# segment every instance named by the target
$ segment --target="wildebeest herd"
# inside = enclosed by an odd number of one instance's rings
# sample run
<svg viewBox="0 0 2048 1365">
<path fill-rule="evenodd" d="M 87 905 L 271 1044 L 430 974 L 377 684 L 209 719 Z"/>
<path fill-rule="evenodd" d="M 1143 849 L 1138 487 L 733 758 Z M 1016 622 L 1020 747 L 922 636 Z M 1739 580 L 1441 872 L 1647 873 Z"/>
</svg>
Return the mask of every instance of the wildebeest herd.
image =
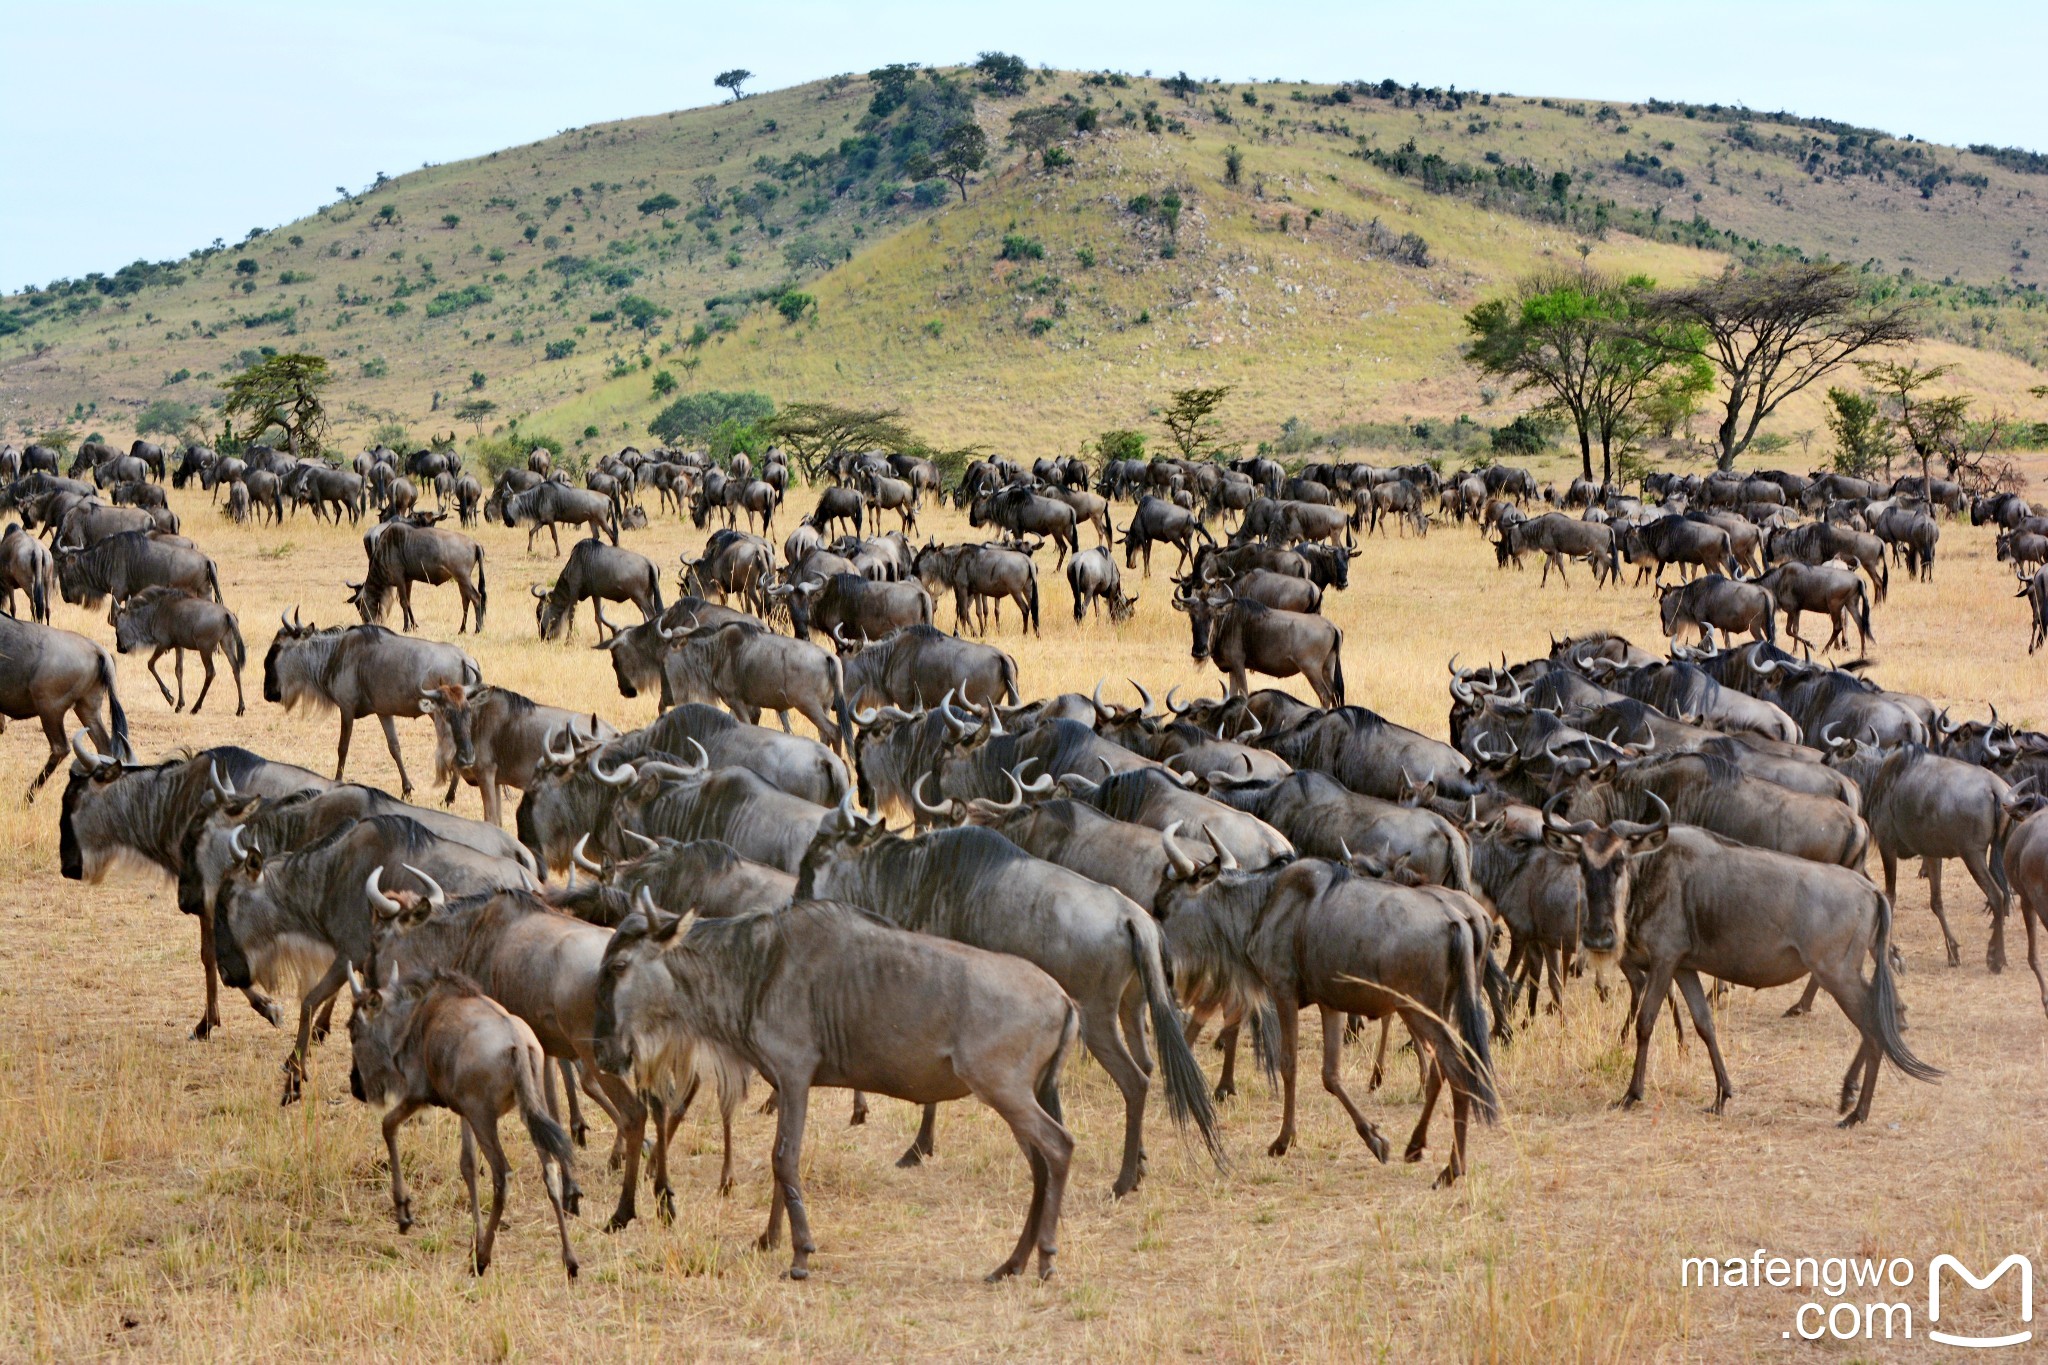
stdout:
<svg viewBox="0 0 2048 1365">
<path fill-rule="evenodd" d="M 2047 524 L 2018 499 L 1908 478 L 1885 490 L 1830 475 L 1651 480 L 1639 497 L 1576 482 L 1561 494 L 1521 471 L 1235 461 L 976 461 L 951 482 L 914 456 L 845 455 L 810 472 L 818 501 L 778 547 L 767 538 L 797 475 L 785 460 L 623 450 L 572 486 L 544 450 L 485 489 L 451 453 L 370 451 L 346 467 L 257 447 L 236 458 L 136 444 L 130 456 L 92 447 L 60 478 L 54 451 L 0 448 L 13 508 L 0 567 L 35 619 L 0 621 L 0 712 L 41 722 L 51 753 L 30 794 L 70 755 L 59 823 L 62 875 L 94 882 L 124 862 L 157 868 L 198 923 L 205 1003 L 193 1036 L 218 1029 L 220 982 L 277 1025 L 295 985 L 298 1017 L 280 1094 L 298 1101 L 345 986 L 354 1095 L 391 1105 L 383 1124 L 399 1228 L 413 1221 L 396 1136 L 423 1106 L 458 1113 L 478 1273 L 490 1262 L 509 1172 L 497 1121 L 515 1109 L 535 1148 L 569 1275 L 586 1104 L 610 1119 L 620 1187 L 609 1229 L 632 1222 L 644 1160 L 658 1210 L 671 1211 L 670 1140 L 700 1094 L 721 1116 L 730 1187 L 732 1119 L 752 1076 L 767 1083 L 777 1117 L 766 1249 L 788 1217 L 797 1278 L 814 1249 L 798 1166 L 811 1089 L 822 1085 L 924 1106 L 905 1166 L 935 1153 L 937 1105 L 973 1094 L 1003 1117 L 1026 1156 L 1032 1190 L 1017 1243 L 990 1278 L 1052 1269 L 1074 1140 L 1061 1119 L 1060 1075 L 1076 1044 L 1099 1063 L 1125 1103 L 1117 1196 L 1146 1178 L 1145 1110 L 1156 1075 L 1172 1120 L 1224 1162 L 1214 1104 L 1234 1094 L 1239 1035 L 1282 1087 L 1275 1157 L 1293 1146 L 1300 1011 L 1313 1004 L 1323 1023 L 1322 1081 L 1380 1161 L 1392 1147 L 1341 1079 L 1346 1036 L 1377 1020 L 1376 1088 L 1399 1020 L 1414 1049 L 1423 1103 L 1403 1156 L 1420 1161 L 1445 1093 L 1453 1132 L 1437 1184 L 1464 1174 L 1470 1126 L 1503 1110 L 1493 1059 L 1544 995 L 1561 1011 L 1574 976 L 1626 984 L 1637 1051 L 1623 1103 L 1640 1101 L 1659 1019 L 1706 1044 L 1718 1112 L 1735 1092 L 1715 1035 L 1713 992 L 1806 983 L 1796 1014 L 1827 991 L 1859 1035 L 1836 1099 L 1845 1127 L 1868 1119 L 1883 1060 L 1922 1081 L 1941 1075 L 1906 1044 L 1892 916 L 1899 859 L 1922 858 L 1952 966 L 1962 955 L 1942 898 L 1942 865 L 1959 859 L 1993 914 L 1986 964 L 2001 971 L 2014 890 L 2047 1009 L 2035 927 L 2048 906 L 2047 734 L 1971 719 L 1778 644 L 1812 610 L 1867 644 L 1895 562 L 1929 575 L 1942 515 L 1993 524 L 2043 633 Z M 1501 567 L 1583 560 L 1598 584 L 1678 566 L 1684 583 L 1658 587 L 1667 654 L 1600 632 L 1558 641 L 1542 657 L 1450 669 L 1446 743 L 1347 701 L 1342 635 L 1320 609 L 1348 584 L 1358 534 L 1423 534 L 1448 519 L 1485 527 Z M 334 709 L 341 725 L 333 777 L 224 744 L 139 763 L 104 647 L 48 624 L 49 596 L 111 612 L 118 650 L 158 657 L 202 656 L 201 707 L 222 652 L 240 693 L 244 644 L 213 565 L 149 489 L 166 474 L 213 490 L 226 516 L 376 516 L 346 627 L 282 618 L 262 662 L 265 701 Z M 470 653 L 380 624 L 393 596 L 412 630 L 411 585 L 453 583 L 481 635 L 487 598 L 483 548 L 417 505 L 424 488 L 463 522 L 585 526 L 552 587 L 533 587 L 540 640 L 561 636 L 583 600 L 637 605 L 635 626 L 595 617 L 622 696 L 657 695 L 658 719 L 622 733 L 585 703 L 550 705 L 488 682 Z M 1177 552 L 1171 602 L 1225 680 L 1221 697 L 1029 693 L 1016 658 L 986 640 L 1009 603 L 1026 633 L 1041 627 L 1036 551 L 1052 547 L 1077 620 L 1127 621 L 1155 544 Z M 647 524 L 645 489 L 710 535 L 665 603 L 658 567 L 618 539 Z M 479 787 L 483 821 L 413 804 L 395 722 L 423 716 L 435 727 L 437 785 Z M 343 781 L 354 722 L 377 717 L 408 800 Z M 925 498 L 946 498 L 1000 538 L 960 545 L 911 542 Z M 1249 686 L 1251 674 L 1302 678 L 1316 702 Z M 1212 1084 L 1191 1046 L 1212 1021 L 1222 1060 Z M 493 1180 L 487 1216 L 476 1189 L 478 1151 Z M 504 788 L 519 792 L 513 834 L 502 829 Z"/>
</svg>

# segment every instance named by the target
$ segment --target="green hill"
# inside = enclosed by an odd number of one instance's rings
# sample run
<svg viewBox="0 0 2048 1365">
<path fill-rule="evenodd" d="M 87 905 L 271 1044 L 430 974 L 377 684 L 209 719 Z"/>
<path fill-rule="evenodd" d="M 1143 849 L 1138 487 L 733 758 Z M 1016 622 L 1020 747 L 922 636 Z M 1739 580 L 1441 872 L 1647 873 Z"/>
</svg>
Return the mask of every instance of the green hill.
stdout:
<svg viewBox="0 0 2048 1365">
<path fill-rule="evenodd" d="M 124 437 L 145 415 L 217 429 L 218 381 L 268 348 L 316 350 L 334 362 L 336 434 L 345 442 L 487 432 L 507 422 L 604 445 L 644 436 L 669 384 L 898 406 L 932 440 L 1029 453 L 1068 448 L 1104 426 L 1139 425 L 1168 391 L 1199 382 L 1233 384 L 1227 437 L 1269 438 L 1284 417 L 1321 431 L 1350 424 L 1499 420 L 1511 397 L 1484 391 L 1455 357 L 1463 312 L 1477 299 L 1550 258 L 1578 256 L 1672 280 L 1780 247 L 1864 264 L 1872 292 L 1917 295 L 1928 308 L 1931 354 L 1960 363 L 1963 382 L 2009 407 L 2021 403 L 2048 351 L 2048 313 L 2030 278 L 2048 158 L 2008 149 L 1939 147 L 1830 123 L 1716 107 L 1600 104 L 1395 86 L 1215 85 L 1104 74 L 1036 73 L 1013 95 L 982 89 L 972 71 L 840 77 L 727 104 L 592 127 L 397 178 L 244 242 L 0 300 L 0 372 L 7 437 L 64 426 Z M 927 164 L 944 129 L 971 112 L 991 140 L 990 164 L 959 193 Z M 1054 163 L 1009 140 L 1017 112 L 1046 109 Z M 1787 431 L 1817 423 L 1797 409 L 1779 418 Z"/>
</svg>

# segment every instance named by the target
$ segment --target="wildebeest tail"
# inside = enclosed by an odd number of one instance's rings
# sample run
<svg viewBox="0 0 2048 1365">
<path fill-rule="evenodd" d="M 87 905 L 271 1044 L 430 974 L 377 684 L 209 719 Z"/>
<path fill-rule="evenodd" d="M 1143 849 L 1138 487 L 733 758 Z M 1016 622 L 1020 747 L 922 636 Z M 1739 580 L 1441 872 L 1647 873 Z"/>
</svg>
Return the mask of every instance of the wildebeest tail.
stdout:
<svg viewBox="0 0 2048 1365">
<path fill-rule="evenodd" d="M 217 567 L 209 557 L 207 561 L 206 576 L 215 603 L 224 603 L 224 599 L 217 575 Z"/>
<path fill-rule="evenodd" d="M 1767 608 L 1764 620 L 1764 637 L 1768 644 L 1776 645 L 1775 619 L 1779 609 L 1775 594 L 1768 588 L 1763 588 L 1767 599 Z"/>
<path fill-rule="evenodd" d="M 1473 943 L 1473 927 L 1461 919 L 1453 922 L 1448 951 L 1456 987 L 1454 1006 L 1456 1037 L 1448 1037 L 1436 1049 L 1438 1061 L 1451 1085 L 1471 1098 L 1480 1121 L 1491 1123 L 1498 1117 L 1499 1107 L 1494 1085 L 1489 1039 L 1489 1028 L 1482 988 L 1484 974 L 1478 965 L 1485 945 Z"/>
<path fill-rule="evenodd" d="M 545 1101 L 542 1071 L 548 1063 L 536 1047 L 516 1059 L 515 1084 L 518 1107 L 530 1137 L 545 1162 L 552 1159 L 560 1174 L 559 1196 L 567 1213 L 576 1214 L 580 1193 L 573 1178 L 573 1143 L 568 1133 L 549 1115 Z"/>
<path fill-rule="evenodd" d="M 50 623 L 50 587 L 54 574 L 53 561 L 46 560 L 38 564 L 29 587 L 32 620 L 46 625 Z"/>
<path fill-rule="evenodd" d="M 1335 645 L 1333 652 L 1332 687 L 1336 706 L 1340 707 L 1346 705 L 1346 687 L 1344 679 L 1342 659 L 1343 633 L 1341 629 L 1334 629 Z"/>
<path fill-rule="evenodd" d="M 1905 1075 L 1931 1083 L 1945 1073 L 1918 1059 L 1906 1046 L 1901 1033 L 1898 1002 L 1890 955 L 1890 945 L 1893 911 L 1889 898 L 1879 893 L 1877 930 L 1872 949 L 1875 965 L 1867 1008 L 1868 1014 L 1867 1027 L 1873 1032 L 1886 1055 Z"/>
<path fill-rule="evenodd" d="M 2009 790 L 1999 801 L 1995 819 L 1995 832 L 1990 846 L 1989 871 L 2002 896 L 2008 900 L 2012 894 L 2006 863 L 2006 848 L 2016 819 L 2015 811 L 2025 800 L 2024 796 Z"/>
<path fill-rule="evenodd" d="M 97 671 L 99 681 L 106 694 L 110 719 L 110 728 L 115 756 L 125 762 L 133 760 L 133 752 L 129 744 L 128 722 L 118 697 L 116 686 L 115 668 L 112 657 L 103 649 L 98 653 Z"/>
<path fill-rule="evenodd" d="M 1034 1087 L 1034 1094 L 1040 1106 L 1054 1121 L 1064 1123 L 1059 1086 L 1059 1077 L 1065 1061 L 1079 1032 L 1079 1010 L 1070 999 L 1066 1006 L 1060 1044 L 1048 1060 Z"/>
<path fill-rule="evenodd" d="M 1160 951 L 1158 932 L 1149 919 L 1133 916 L 1126 924 L 1133 961 L 1141 977 L 1164 1080 L 1169 1110 L 1175 1124 L 1184 1127 L 1192 1119 L 1212 1157 L 1221 1168 L 1224 1158 L 1206 1079 L 1188 1043 L 1172 1000 Z"/>
<path fill-rule="evenodd" d="M 665 610 L 662 594 L 661 583 L 661 574 L 659 568 L 650 566 L 649 577 L 649 584 L 654 606 L 654 617 L 659 618 Z"/>
<path fill-rule="evenodd" d="M 232 667 L 239 672 L 245 666 L 247 655 L 245 641 L 239 629 L 238 619 L 231 611 L 227 616 L 227 629 L 224 641 L 224 650 Z"/>
<path fill-rule="evenodd" d="M 1008 705 L 1018 705 L 1021 699 L 1015 660 L 1005 652 L 1002 656 L 1002 676 Z"/>
<path fill-rule="evenodd" d="M 832 700 L 839 750 L 851 763 L 854 753 L 854 740 L 852 728 L 851 710 L 845 689 L 843 664 L 837 657 L 827 654 L 827 659 L 833 675 L 833 691 Z"/>
<path fill-rule="evenodd" d="M 1030 626 L 1035 634 L 1039 629 L 1040 621 L 1040 599 L 1038 579 L 1034 568 L 1030 581 L 1030 590 L 1028 602 L 1030 610 Z"/>
<path fill-rule="evenodd" d="M 1856 616 L 1860 632 L 1864 638 L 1874 641 L 1875 636 L 1870 623 L 1870 602 L 1863 583 L 1860 580 L 1857 584 Z M 1881 588 L 1878 600 L 1883 601 L 1884 592 Z M 1888 564 L 1885 571 L 1888 584 Z"/>
</svg>

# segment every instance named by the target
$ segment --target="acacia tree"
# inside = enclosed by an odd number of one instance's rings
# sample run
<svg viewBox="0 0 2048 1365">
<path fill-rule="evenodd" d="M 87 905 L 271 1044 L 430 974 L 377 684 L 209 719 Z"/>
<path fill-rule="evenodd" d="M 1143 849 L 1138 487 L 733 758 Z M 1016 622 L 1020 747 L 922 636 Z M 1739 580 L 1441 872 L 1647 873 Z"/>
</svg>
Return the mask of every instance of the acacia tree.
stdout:
<svg viewBox="0 0 2048 1365">
<path fill-rule="evenodd" d="M 1219 425 L 1213 415 L 1231 390 L 1229 386 L 1178 390 L 1160 418 L 1184 459 L 1193 459 L 1210 451 Z"/>
<path fill-rule="evenodd" d="M 714 79 L 715 86 L 729 91 L 731 101 L 736 102 L 746 97 L 741 89 L 743 84 L 752 78 L 753 72 L 743 68 L 733 68 L 720 73 Z"/>
<path fill-rule="evenodd" d="M 1719 276 L 1665 292 L 1657 302 L 1664 315 L 1700 328 L 1723 383 L 1722 418 L 1717 428 L 1718 467 L 1728 469 L 1753 440 L 1760 425 L 1786 399 L 1862 352 L 1910 341 L 1916 335 L 1911 313 L 1905 306 L 1871 307 L 1864 305 L 1856 275 L 1844 264 L 1795 261 L 1764 266 L 1730 267 Z"/>
<path fill-rule="evenodd" d="M 936 170 L 954 182 L 964 203 L 967 197 L 966 181 L 969 174 L 980 170 L 986 165 L 989 149 L 988 138 L 980 126 L 970 119 L 954 125 L 943 134 L 933 161 Z"/>
<path fill-rule="evenodd" d="M 1652 315 L 1653 282 L 1644 276 L 1614 278 L 1587 271 L 1563 270 L 1525 279 L 1513 296 L 1483 302 L 1464 319 L 1472 338 L 1462 353 L 1482 373 L 1510 381 L 1516 390 L 1542 392 L 1546 407 L 1570 421 L 1579 439 L 1583 478 L 1593 479 L 1592 449 L 1596 440 L 1601 447 L 1603 480 L 1612 481 L 1614 457 L 1642 434 L 1648 400 L 1697 390 L 1705 384 L 1703 338 L 1687 325 Z"/>
<path fill-rule="evenodd" d="M 224 422 L 231 433 L 238 419 L 241 425 L 240 440 L 256 440 L 274 426 L 283 432 L 288 449 L 295 455 L 318 455 L 328 420 L 320 395 L 332 379 L 326 358 L 308 353 L 288 353 L 267 357 L 225 382 Z"/>
<path fill-rule="evenodd" d="M 828 460 L 848 453 L 878 449 L 895 453 L 918 445 L 896 410 L 855 408 L 823 402 L 789 404 L 761 425 L 764 431 L 776 443 L 794 454 L 808 481 L 814 481 Z"/>
</svg>

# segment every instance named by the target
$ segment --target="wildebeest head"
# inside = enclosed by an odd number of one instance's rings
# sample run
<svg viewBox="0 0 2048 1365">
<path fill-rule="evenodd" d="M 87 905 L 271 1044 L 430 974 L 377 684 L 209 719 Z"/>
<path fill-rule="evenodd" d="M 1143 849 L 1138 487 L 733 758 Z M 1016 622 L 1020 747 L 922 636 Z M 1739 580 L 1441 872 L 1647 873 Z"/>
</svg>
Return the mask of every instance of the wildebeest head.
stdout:
<svg viewBox="0 0 2048 1365">
<path fill-rule="evenodd" d="M 422 687 L 419 708 L 422 713 L 433 719 L 437 732 L 444 734 L 453 752 L 454 761 L 458 770 L 471 769 L 476 761 L 470 703 L 475 695 L 476 688 L 455 684 Z"/>
<path fill-rule="evenodd" d="M 108 868 L 107 851 L 116 846 L 122 831 L 108 828 L 103 834 L 95 827 L 121 821 L 122 813 L 115 810 L 119 779 L 134 772 L 153 772 L 176 763 L 163 764 L 154 769 L 140 769 L 125 765 L 112 755 L 99 754 L 91 748 L 85 728 L 73 733 L 71 742 L 75 757 L 63 796 L 60 817 L 60 873 L 68 879 L 97 881 Z M 86 867 L 86 845 L 93 845 L 94 866 Z"/>
<path fill-rule="evenodd" d="M 280 616 L 280 629 L 274 637 L 264 661 L 264 699 L 279 704 L 284 701 L 280 661 L 293 645 L 318 633 L 318 626 L 302 624 L 296 606 L 290 618 Z"/>
<path fill-rule="evenodd" d="M 660 910 L 644 887 L 636 898 L 636 909 L 621 922 L 606 947 L 599 971 L 592 1028 L 595 1058 L 606 1071 L 642 1082 L 660 1065 L 663 1054 L 682 1043 L 672 1027 L 677 984 L 662 962 L 664 955 L 681 944 L 696 916 L 694 910 L 679 916 Z"/>
<path fill-rule="evenodd" d="M 580 836 L 610 826 L 616 792 L 626 779 L 618 770 L 608 770 L 600 763 L 605 742 L 597 738 L 566 735 L 560 730 L 549 736 L 547 747 L 522 795 L 516 817 L 518 839 L 544 867 L 566 867 L 570 850 Z"/>
<path fill-rule="evenodd" d="M 1191 656 L 1195 661 L 1208 659 L 1212 643 L 1212 634 L 1219 620 L 1234 602 L 1233 597 L 1226 588 L 1221 592 L 1207 592 L 1199 593 L 1177 592 L 1173 600 L 1174 609 L 1185 613 L 1189 618 L 1192 633 Z"/>
<path fill-rule="evenodd" d="M 1583 887 L 1585 911 L 1580 943 L 1600 966 L 1617 959 L 1625 948 L 1634 858 L 1653 853 L 1664 844 L 1670 824 L 1670 808 L 1652 792 L 1650 798 L 1660 810 L 1659 820 L 1646 824 L 1618 820 L 1605 827 L 1589 820 L 1566 823 L 1555 811 L 1565 794 L 1561 793 L 1544 806 L 1544 839 L 1549 848 L 1576 858 Z"/>
</svg>

